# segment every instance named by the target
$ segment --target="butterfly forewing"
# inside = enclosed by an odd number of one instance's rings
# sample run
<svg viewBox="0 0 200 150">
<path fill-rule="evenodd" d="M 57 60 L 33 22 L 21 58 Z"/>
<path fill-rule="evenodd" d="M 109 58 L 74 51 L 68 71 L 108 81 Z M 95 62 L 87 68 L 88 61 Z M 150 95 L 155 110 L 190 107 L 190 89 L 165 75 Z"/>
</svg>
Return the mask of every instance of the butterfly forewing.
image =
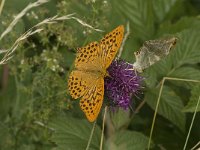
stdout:
<svg viewBox="0 0 200 150">
<path fill-rule="evenodd" d="M 119 26 L 115 29 L 109 33 L 104 36 L 104 38 L 102 38 L 99 44 L 100 48 L 100 56 L 102 60 L 102 64 L 103 63 L 105 68 L 108 68 L 109 67 L 117 52 L 121 45 L 123 38 L 124 32 L 124 28 L 121 24 L 121 26 Z"/>
<path fill-rule="evenodd" d="M 96 68 L 98 64 L 95 62 L 93 61 L 96 61 L 98 57 L 97 54 L 99 50 L 99 46 L 97 42 L 93 42 L 87 45 L 88 46 L 82 47 L 77 49 L 77 55 L 75 61 L 75 68 L 82 70 L 87 70 L 91 69 L 89 70 Z"/>
</svg>

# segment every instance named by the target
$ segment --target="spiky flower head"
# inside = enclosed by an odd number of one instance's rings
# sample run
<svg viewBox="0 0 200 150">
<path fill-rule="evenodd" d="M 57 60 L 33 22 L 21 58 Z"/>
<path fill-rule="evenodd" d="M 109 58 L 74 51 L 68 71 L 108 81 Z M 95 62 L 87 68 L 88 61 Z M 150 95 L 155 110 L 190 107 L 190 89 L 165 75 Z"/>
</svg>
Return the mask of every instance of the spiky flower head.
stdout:
<svg viewBox="0 0 200 150">
<path fill-rule="evenodd" d="M 111 106 L 122 107 L 120 108 L 127 109 L 129 106 L 132 95 L 136 95 L 141 88 L 141 84 L 143 79 L 143 77 L 139 76 L 139 73 L 133 70 L 133 66 L 130 64 L 124 61 L 125 60 L 115 59 L 107 70 L 109 76 L 105 78 L 105 86 L 106 94 L 109 99 L 109 101 L 111 104 Z"/>
</svg>

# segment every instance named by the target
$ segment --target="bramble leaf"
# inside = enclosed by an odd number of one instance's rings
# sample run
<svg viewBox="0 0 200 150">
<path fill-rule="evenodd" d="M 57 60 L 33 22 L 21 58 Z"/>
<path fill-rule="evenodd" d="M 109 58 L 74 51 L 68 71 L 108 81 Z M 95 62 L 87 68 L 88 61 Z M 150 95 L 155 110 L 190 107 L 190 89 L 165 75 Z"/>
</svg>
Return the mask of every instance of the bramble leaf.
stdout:
<svg viewBox="0 0 200 150">
<path fill-rule="evenodd" d="M 57 145 L 59 150 L 70 150 L 74 149 L 78 150 L 82 150 L 86 148 L 89 139 L 90 133 L 92 129 L 92 124 L 85 120 L 77 119 L 68 116 L 64 117 L 61 117 L 53 119 L 53 120 L 49 126 L 55 130 L 55 134 L 54 132 L 52 139 Z M 97 150 L 99 149 L 101 133 L 100 128 L 97 126 L 96 126 L 92 139 L 90 146 L 90 149 L 93 150 Z"/>
<path fill-rule="evenodd" d="M 172 90 L 172 89 L 166 86 L 164 86 L 163 89 L 161 96 L 161 97 L 158 109 L 158 114 L 159 114 L 169 120 L 183 131 L 185 130 L 186 117 L 184 113 L 181 111 L 183 108 L 183 104 L 181 100 Z M 146 100 L 148 105 L 154 110 L 155 110 L 156 105 L 158 98 L 159 89 L 154 89 L 148 91 L 145 96 L 145 100 Z"/>
</svg>

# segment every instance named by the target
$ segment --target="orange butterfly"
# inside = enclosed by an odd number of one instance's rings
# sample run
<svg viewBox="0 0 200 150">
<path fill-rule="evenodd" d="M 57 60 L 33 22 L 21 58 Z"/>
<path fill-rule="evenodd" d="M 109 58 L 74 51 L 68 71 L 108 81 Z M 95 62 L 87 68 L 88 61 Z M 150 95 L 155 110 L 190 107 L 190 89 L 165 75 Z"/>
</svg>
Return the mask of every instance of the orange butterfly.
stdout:
<svg viewBox="0 0 200 150">
<path fill-rule="evenodd" d="M 80 102 L 80 106 L 89 121 L 92 122 L 96 119 L 100 111 L 103 102 L 104 94 L 104 78 L 107 74 L 106 70 L 110 65 L 114 58 L 122 42 L 124 33 L 124 26 L 119 26 L 111 32 L 107 34 L 103 37 L 99 43 L 95 41 L 82 48 L 78 48 L 77 55 L 75 61 L 75 69 L 71 72 L 68 83 L 68 87 L 71 95 L 74 99 L 80 98 L 81 96 Z"/>
</svg>

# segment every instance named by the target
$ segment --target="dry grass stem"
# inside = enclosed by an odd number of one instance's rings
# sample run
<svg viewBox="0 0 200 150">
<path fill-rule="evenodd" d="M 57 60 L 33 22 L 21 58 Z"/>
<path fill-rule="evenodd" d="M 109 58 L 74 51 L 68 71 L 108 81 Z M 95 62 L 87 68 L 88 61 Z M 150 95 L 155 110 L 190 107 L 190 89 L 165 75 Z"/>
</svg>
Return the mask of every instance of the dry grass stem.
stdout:
<svg viewBox="0 0 200 150">
<path fill-rule="evenodd" d="M 155 123 L 157 114 L 160 101 L 162 92 L 163 90 L 164 82 L 167 80 L 182 81 L 189 82 L 200 83 L 200 80 L 183 79 L 179 78 L 165 77 L 164 77 L 160 84 L 161 86 L 160 88 L 158 97 L 156 105 L 154 114 L 151 128 L 150 133 L 148 145 L 148 150 L 149 150 L 151 145 L 151 141 L 153 133 Z M 194 114 L 193 120 L 195 119 L 195 115 Z M 199 101 L 198 99 L 198 104 L 196 105 L 199 105 Z M 187 145 L 186 143 L 185 147 Z"/>
<path fill-rule="evenodd" d="M 198 150 L 196 149 L 199 145 L 200 147 L 200 140 L 195 146 L 190 149 L 192 150 L 196 150 L 194 149 Z"/>
<path fill-rule="evenodd" d="M 78 22 L 82 25 L 89 28 L 98 32 L 102 32 L 104 31 L 96 28 L 94 28 L 90 25 L 86 23 L 80 19 L 75 17 L 72 17 L 72 19 L 76 20 Z"/>
<path fill-rule="evenodd" d="M 118 58 L 121 57 L 122 52 L 126 41 L 130 33 L 130 29 L 129 22 L 127 22 L 126 28 L 126 32 L 123 39 L 120 49 L 119 48 Z"/>
<path fill-rule="evenodd" d="M 193 126 L 196 115 L 198 107 L 200 103 L 200 96 L 199 96 L 196 107 L 194 112 L 190 126 L 186 139 L 183 150 L 186 150 L 187 145 L 191 131 Z"/>
<path fill-rule="evenodd" d="M 48 2 L 50 0 L 39 0 L 33 3 L 31 3 L 20 12 L 14 19 L 3 33 L 1 34 L 0 39 L 1 40 L 4 36 L 10 32 L 20 19 L 31 9 L 35 7 L 37 7 L 43 4 Z"/>
<path fill-rule="evenodd" d="M 55 129 L 54 129 L 50 127 L 49 127 L 40 121 L 34 121 L 34 123 L 42 127 L 47 128 L 52 131 L 55 131 Z"/>
<path fill-rule="evenodd" d="M 34 26 L 20 36 L 9 49 L 5 50 L 6 49 L 0 50 L 0 54 L 5 53 L 1 61 L 0 60 L 0 65 L 7 63 L 13 56 L 11 56 L 15 50 L 16 50 L 20 43 L 26 39 L 30 36 L 37 33 L 41 32 L 43 29 L 40 27 L 46 24 L 51 24 L 59 22 L 57 21 L 62 21 L 71 19 L 75 20 L 82 25 L 92 29 L 99 32 L 102 32 L 102 30 L 94 28 L 90 25 L 86 23 L 80 19 L 79 19 L 73 16 L 76 14 L 72 13 L 72 14 L 66 15 L 61 17 L 55 16 L 45 19 Z"/>
<path fill-rule="evenodd" d="M 86 150 L 90 150 L 89 149 L 91 142 L 94 132 L 94 130 L 96 126 L 96 119 L 94 123 L 93 124 L 93 125 L 90 135 L 86 149 Z"/>
<path fill-rule="evenodd" d="M 103 148 L 103 143 L 104 135 L 105 123 L 106 117 L 108 106 L 105 106 L 105 109 L 103 117 L 102 130 L 101 138 L 100 145 L 100 150 L 104 149 Z"/>
<path fill-rule="evenodd" d="M 2 0 L 0 4 L 0 16 L 2 12 L 4 6 L 5 0 Z"/>
</svg>

